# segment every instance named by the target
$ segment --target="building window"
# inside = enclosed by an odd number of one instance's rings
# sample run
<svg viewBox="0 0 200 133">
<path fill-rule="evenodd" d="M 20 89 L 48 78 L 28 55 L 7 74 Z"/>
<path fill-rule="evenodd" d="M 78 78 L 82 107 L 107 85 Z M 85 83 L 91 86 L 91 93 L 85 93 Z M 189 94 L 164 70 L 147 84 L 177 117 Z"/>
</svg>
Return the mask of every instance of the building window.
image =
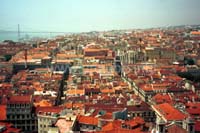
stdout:
<svg viewBox="0 0 200 133">
<path fill-rule="evenodd" d="M 135 114 L 133 112 L 132 116 L 135 117 Z"/>
<path fill-rule="evenodd" d="M 13 106 L 14 108 L 14 104 L 10 104 L 11 109 Z"/>
<path fill-rule="evenodd" d="M 25 105 L 26 104 L 21 104 L 21 108 L 22 106 L 24 109 Z"/>
<path fill-rule="evenodd" d="M 143 116 L 146 116 L 146 112 L 142 113 L 145 115 Z"/>
<path fill-rule="evenodd" d="M 190 132 L 194 131 L 193 130 L 193 127 L 194 126 L 190 125 Z"/>
</svg>

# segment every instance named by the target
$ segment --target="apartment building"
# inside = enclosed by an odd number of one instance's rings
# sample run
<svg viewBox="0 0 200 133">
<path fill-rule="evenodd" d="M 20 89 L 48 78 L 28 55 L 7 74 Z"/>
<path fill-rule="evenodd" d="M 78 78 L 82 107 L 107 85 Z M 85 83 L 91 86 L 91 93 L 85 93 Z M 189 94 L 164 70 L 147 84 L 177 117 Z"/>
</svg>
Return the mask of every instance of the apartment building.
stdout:
<svg viewBox="0 0 200 133">
<path fill-rule="evenodd" d="M 8 121 L 13 124 L 15 128 L 18 128 L 24 131 L 28 132 L 32 132 L 37 131 L 37 121 L 35 113 L 34 115 L 33 105 L 32 96 L 28 95 L 29 96 L 11 96 L 8 101 L 7 104 L 7 108 L 6 113 L 7 111 L 6 117 L 7 115 L 7 121 Z"/>
</svg>

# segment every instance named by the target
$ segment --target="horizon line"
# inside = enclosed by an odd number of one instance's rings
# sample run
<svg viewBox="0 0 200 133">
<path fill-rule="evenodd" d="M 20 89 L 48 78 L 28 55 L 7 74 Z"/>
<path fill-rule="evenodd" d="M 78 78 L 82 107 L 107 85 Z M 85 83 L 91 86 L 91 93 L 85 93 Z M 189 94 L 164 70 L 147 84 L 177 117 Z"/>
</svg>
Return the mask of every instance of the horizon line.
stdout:
<svg viewBox="0 0 200 133">
<path fill-rule="evenodd" d="M 144 28 L 130 28 L 122 29 L 124 28 L 120 29 L 112 29 L 108 30 L 110 29 L 104 30 L 98 30 L 82 31 L 71 32 L 63 31 L 20 31 L 20 33 L 69 33 L 67 34 L 72 33 L 84 33 L 95 32 L 99 32 L 112 31 L 116 31 L 131 30 L 141 30 L 150 29 L 165 28 L 163 29 L 168 28 L 178 27 L 195 26 L 200 27 L 200 24 L 190 24 L 192 25 L 187 24 L 183 24 L 181 25 L 177 25 L 163 26 L 159 26 Z M 0 29 L 0 33 L 7 32 L 18 33 L 18 31 L 12 30 L 8 30 Z"/>
</svg>

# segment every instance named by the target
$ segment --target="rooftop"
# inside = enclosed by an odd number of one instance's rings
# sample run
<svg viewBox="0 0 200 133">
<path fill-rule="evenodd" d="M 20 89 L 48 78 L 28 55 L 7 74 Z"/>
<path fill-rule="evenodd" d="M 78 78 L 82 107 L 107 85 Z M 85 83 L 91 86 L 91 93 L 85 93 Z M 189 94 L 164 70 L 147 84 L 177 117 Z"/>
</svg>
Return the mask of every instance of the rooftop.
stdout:
<svg viewBox="0 0 200 133">
<path fill-rule="evenodd" d="M 83 124 L 94 125 L 98 125 L 98 118 L 93 117 L 89 116 L 84 116 L 80 115 L 79 117 L 78 115 L 78 119 L 79 123 Z"/>
<path fill-rule="evenodd" d="M 32 96 L 28 95 L 27 96 L 23 95 L 24 96 L 11 96 L 8 103 L 12 103 L 10 104 L 15 103 L 13 104 L 18 103 L 31 103 L 32 101 Z"/>
<path fill-rule="evenodd" d="M 162 104 L 154 105 L 152 106 L 153 108 L 158 114 L 160 116 L 163 118 L 164 118 L 165 121 L 175 121 L 173 120 L 177 121 L 181 121 L 184 120 L 187 116 L 188 115 L 184 114 L 178 110 L 168 103 L 164 103 Z"/>
<path fill-rule="evenodd" d="M 2 121 L 6 120 L 6 105 L 0 105 L 0 121 Z"/>
</svg>

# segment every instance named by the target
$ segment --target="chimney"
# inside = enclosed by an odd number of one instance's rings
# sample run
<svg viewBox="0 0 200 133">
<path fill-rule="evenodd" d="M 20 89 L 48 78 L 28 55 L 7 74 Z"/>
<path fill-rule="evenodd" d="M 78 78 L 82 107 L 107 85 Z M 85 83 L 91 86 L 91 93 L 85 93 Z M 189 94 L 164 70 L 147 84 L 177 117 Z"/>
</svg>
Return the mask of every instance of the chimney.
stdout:
<svg viewBox="0 0 200 133">
<path fill-rule="evenodd" d="M 26 48 L 24 52 L 25 62 L 25 68 L 27 68 L 27 50 Z"/>
</svg>

